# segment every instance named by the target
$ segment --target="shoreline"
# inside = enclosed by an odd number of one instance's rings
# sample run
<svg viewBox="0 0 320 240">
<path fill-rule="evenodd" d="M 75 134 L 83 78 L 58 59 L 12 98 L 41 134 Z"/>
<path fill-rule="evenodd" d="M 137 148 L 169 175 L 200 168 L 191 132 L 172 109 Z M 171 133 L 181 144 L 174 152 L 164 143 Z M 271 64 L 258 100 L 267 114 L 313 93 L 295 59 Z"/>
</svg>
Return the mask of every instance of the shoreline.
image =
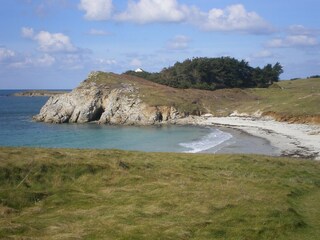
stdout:
<svg viewBox="0 0 320 240">
<path fill-rule="evenodd" d="M 291 124 L 283 122 L 278 122 L 270 118 L 260 118 L 243 116 L 213 117 L 205 117 L 201 116 L 199 117 L 191 117 L 187 121 L 191 122 L 195 125 L 204 126 L 226 127 L 243 131 L 251 135 L 267 140 L 273 147 L 277 148 L 279 152 L 275 155 L 281 156 L 285 156 L 301 158 L 307 158 L 316 160 L 320 160 L 320 126 L 316 125 L 298 124 Z"/>
<path fill-rule="evenodd" d="M 8 96 L 21 97 L 48 97 L 65 94 L 66 93 L 68 93 L 68 91 L 64 90 L 25 90 L 27 91 L 22 91 L 16 92 Z"/>
<path fill-rule="evenodd" d="M 240 129 L 223 126 L 218 126 L 214 125 L 208 127 L 216 127 L 222 131 L 226 132 L 232 135 L 232 138 L 218 145 L 213 148 L 203 152 L 204 153 L 228 154 L 255 154 L 273 156 L 281 156 L 281 150 L 277 147 L 273 146 L 269 140 L 261 137 L 260 136 L 256 136 L 245 131 Z"/>
</svg>

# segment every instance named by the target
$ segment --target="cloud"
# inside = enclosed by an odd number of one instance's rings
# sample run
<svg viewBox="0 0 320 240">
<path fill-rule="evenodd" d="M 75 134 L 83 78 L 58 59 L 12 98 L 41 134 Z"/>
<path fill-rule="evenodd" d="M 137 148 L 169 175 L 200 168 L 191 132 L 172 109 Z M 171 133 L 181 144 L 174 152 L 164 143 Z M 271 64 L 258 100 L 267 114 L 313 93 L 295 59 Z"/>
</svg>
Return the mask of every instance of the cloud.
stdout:
<svg viewBox="0 0 320 240">
<path fill-rule="evenodd" d="M 21 30 L 22 36 L 26 38 L 33 38 L 34 34 L 34 32 L 33 28 L 31 28 L 23 27 Z"/>
<path fill-rule="evenodd" d="M 96 64 L 103 65 L 113 65 L 117 64 L 117 61 L 113 59 L 100 59 L 102 58 L 96 60 Z"/>
<path fill-rule="evenodd" d="M 13 51 L 4 47 L 0 47 L 0 63 L 11 59 L 15 57 L 16 55 L 17 54 Z"/>
<path fill-rule="evenodd" d="M 8 64 L 9 67 L 12 68 L 18 68 L 37 67 L 49 67 L 53 65 L 56 61 L 56 59 L 50 55 L 46 54 L 45 54 L 41 56 L 22 56 L 18 59 L 15 60 Z"/>
<path fill-rule="evenodd" d="M 273 39 L 267 43 L 267 46 L 270 47 L 274 48 L 291 47 L 304 47 L 317 46 L 319 43 L 316 37 L 305 35 L 290 35 L 283 38 L 277 38 Z"/>
<path fill-rule="evenodd" d="M 320 34 L 320 29 L 311 29 L 307 28 L 302 25 L 290 25 L 288 29 L 288 33 L 291 35 L 304 35 L 315 36 Z"/>
<path fill-rule="evenodd" d="M 101 36 L 105 36 L 111 34 L 103 30 L 93 29 L 92 28 L 89 32 L 90 35 Z"/>
<path fill-rule="evenodd" d="M 235 31 L 255 33 L 268 33 L 272 31 L 272 27 L 261 17 L 255 12 L 248 12 L 242 4 L 238 4 L 228 6 L 224 9 L 219 9 L 215 8 L 211 9 L 208 13 L 197 13 L 199 17 L 197 19 L 199 27 L 207 31 Z"/>
<path fill-rule="evenodd" d="M 176 36 L 168 42 L 167 47 L 168 49 L 175 50 L 182 50 L 187 49 L 189 44 L 190 40 L 187 36 L 182 35 L 178 35 Z"/>
<path fill-rule="evenodd" d="M 85 18 L 88 20 L 95 20 L 97 21 L 102 20 L 106 20 L 110 18 L 112 14 L 113 6 L 112 0 L 81 0 L 79 5 L 79 9 L 85 11 Z"/>
<path fill-rule="evenodd" d="M 262 50 L 251 55 L 253 56 L 250 57 L 255 58 L 261 58 L 259 59 L 263 58 L 267 58 L 275 56 L 273 54 L 273 53 L 268 50 L 264 49 L 266 50 Z"/>
<path fill-rule="evenodd" d="M 130 21 L 143 24 L 153 22 L 179 22 L 185 19 L 185 15 L 183 10 L 184 6 L 178 4 L 177 0 L 140 0 L 136 2 L 134 1 L 129 1 L 126 11 L 123 12 L 115 16 L 115 19 L 119 21 Z"/>
<path fill-rule="evenodd" d="M 73 1 L 67 0 L 40 0 L 42 1 L 36 0 L 22 0 L 19 2 L 21 2 L 28 5 L 32 7 L 35 14 L 40 17 L 45 17 L 55 12 L 59 9 L 64 8 L 71 6 L 72 6 L 73 3 L 70 3 Z"/>
<path fill-rule="evenodd" d="M 28 38 L 32 39 L 37 42 L 39 46 L 39 50 L 45 52 L 76 52 L 78 49 L 71 42 L 70 38 L 67 36 L 61 33 L 52 33 L 45 31 L 41 31 L 37 33 L 34 33 L 34 29 L 30 28 L 23 27 L 21 31 L 22 32 L 22 36 Z"/>
<path fill-rule="evenodd" d="M 302 47 L 312 47 L 319 46 L 319 42 L 318 37 L 320 33 L 319 29 L 309 29 L 305 27 L 302 25 L 292 25 L 287 29 L 286 33 L 287 35 L 270 40 L 266 45 L 267 47 L 276 48 L 288 48 L 293 47 L 291 48 Z"/>
<path fill-rule="evenodd" d="M 80 54 L 68 54 L 64 55 L 63 59 L 61 59 L 61 63 L 60 68 L 65 69 L 71 70 L 75 70 L 84 68 L 84 67 L 86 63 L 86 58 Z"/>
<path fill-rule="evenodd" d="M 61 33 L 53 33 L 53 34 L 46 31 L 41 31 L 33 38 L 38 42 L 40 50 L 46 52 L 59 52 L 63 51 L 70 52 L 76 51 L 76 49 L 72 44 L 69 37 Z"/>
<path fill-rule="evenodd" d="M 178 0 L 129 0 L 126 8 L 123 12 L 115 13 L 113 11 L 113 7 L 112 0 L 81 0 L 79 7 L 82 10 L 86 11 L 85 18 L 89 20 L 105 20 L 109 19 L 114 21 L 125 22 L 132 22 L 141 24 L 165 22 L 187 23 L 197 27 L 205 31 L 235 31 L 247 33 L 262 34 L 268 34 L 272 32 L 274 28 L 257 13 L 253 11 L 247 11 L 245 7 L 241 4 L 235 4 L 227 6 L 225 9 L 213 8 L 208 11 L 203 11 L 192 5 L 179 4 Z"/>
<path fill-rule="evenodd" d="M 96 58 L 98 59 L 94 59 L 94 61 L 93 61 L 95 65 L 102 66 L 100 67 L 111 65 L 115 65 L 119 63 L 114 59 Z"/>
<path fill-rule="evenodd" d="M 36 62 L 38 65 L 45 66 L 50 66 L 54 64 L 56 60 L 54 57 L 48 54 L 44 54 L 44 55 L 37 59 L 36 58 Z"/>
</svg>

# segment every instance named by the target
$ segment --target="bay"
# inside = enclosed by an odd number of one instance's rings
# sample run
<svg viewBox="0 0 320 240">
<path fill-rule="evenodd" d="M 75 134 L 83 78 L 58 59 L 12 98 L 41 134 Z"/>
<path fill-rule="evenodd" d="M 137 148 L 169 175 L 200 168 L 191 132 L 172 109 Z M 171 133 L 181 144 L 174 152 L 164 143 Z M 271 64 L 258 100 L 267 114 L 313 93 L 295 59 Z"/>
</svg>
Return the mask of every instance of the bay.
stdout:
<svg viewBox="0 0 320 240">
<path fill-rule="evenodd" d="M 10 96 L 18 90 L 0 90 L 0 146 L 15 146 L 38 147 L 63 148 L 83 148 L 106 149 L 116 149 L 163 152 L 199 152 L 207 150 L 231 138 L 230 134 L 213 128 L 188 126 L 149 126 L 145 127 L 131 126 L 119 126 L 99 125 L 95 123 L 81 124 L 53 124 L 34 122 L 32 120 L 32 116 L 38 113 L 49 97 L 18 97 Z"/>
</svg>

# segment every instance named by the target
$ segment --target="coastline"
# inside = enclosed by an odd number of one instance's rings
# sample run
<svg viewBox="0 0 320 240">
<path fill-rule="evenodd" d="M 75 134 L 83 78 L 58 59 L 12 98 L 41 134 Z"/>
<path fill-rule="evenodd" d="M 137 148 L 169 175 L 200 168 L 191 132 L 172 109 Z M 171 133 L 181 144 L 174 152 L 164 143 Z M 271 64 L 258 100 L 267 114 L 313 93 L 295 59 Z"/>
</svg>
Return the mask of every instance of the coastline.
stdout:
<svg viewBox="0 0 320 240">
<path fill-rule="evenodd" d="M 281 149 L 272 145 L 270 141 L 266 139 L 259 136 L 256 136 L 245 131 L 240 129 L 233 128 L 222 126 L 209 126 L 212 127 L 216 127 L 224 132 L 226 132 L 232 135 L 232 138 L 212 148 L 207 151 L 203 151 L 203 153 L 231 154 L 255 154 L 273 156 L 281 156 Z"/>
<path fill-rule="evenodd" d="M 10 95 L 10 96 L 19 97 L 49 97 L 64 94 L 69 92 L 70 91 L 62 90 L 25 90 L 27 91 L 22 91 L 16 92 Z"/>
<path fill-rule="evenodd" d="M 201 116 L 199 117 L 189 117 L 189 119 L 183 121 L 189 121 L 196 125 L 205 126 L 226 127 L 241 130 L 251 135 L 265 139 L 275 148 L 275 154 L 281 156 L 299 157 L 320 160 L 320 125 L 302 124 L 292 124 L 284 122 L 278 122 L 270 118 L 263 118 L 243 116 L 213 117 L 211 116 L 207 117 Z"/>
</svg>

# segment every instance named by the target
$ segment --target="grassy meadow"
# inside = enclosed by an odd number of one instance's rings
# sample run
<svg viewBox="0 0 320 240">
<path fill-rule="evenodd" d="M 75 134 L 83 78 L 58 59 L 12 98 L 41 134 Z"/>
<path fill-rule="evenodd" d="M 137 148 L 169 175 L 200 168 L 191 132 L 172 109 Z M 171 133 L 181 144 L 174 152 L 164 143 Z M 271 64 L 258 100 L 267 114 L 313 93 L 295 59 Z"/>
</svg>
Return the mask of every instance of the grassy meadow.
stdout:
<svg viewBox="0 0 320 240">
<path fill-rule="evenodd" d="M 320 162 L 315 161 L 252 155 L 226 155 L 130 152 L 115 150 L 85 150 L 18 148 L 2 148 L 0 150 L 0 239 L 223 239 L 319 239 L 320 231 Z"/>
</svg>

